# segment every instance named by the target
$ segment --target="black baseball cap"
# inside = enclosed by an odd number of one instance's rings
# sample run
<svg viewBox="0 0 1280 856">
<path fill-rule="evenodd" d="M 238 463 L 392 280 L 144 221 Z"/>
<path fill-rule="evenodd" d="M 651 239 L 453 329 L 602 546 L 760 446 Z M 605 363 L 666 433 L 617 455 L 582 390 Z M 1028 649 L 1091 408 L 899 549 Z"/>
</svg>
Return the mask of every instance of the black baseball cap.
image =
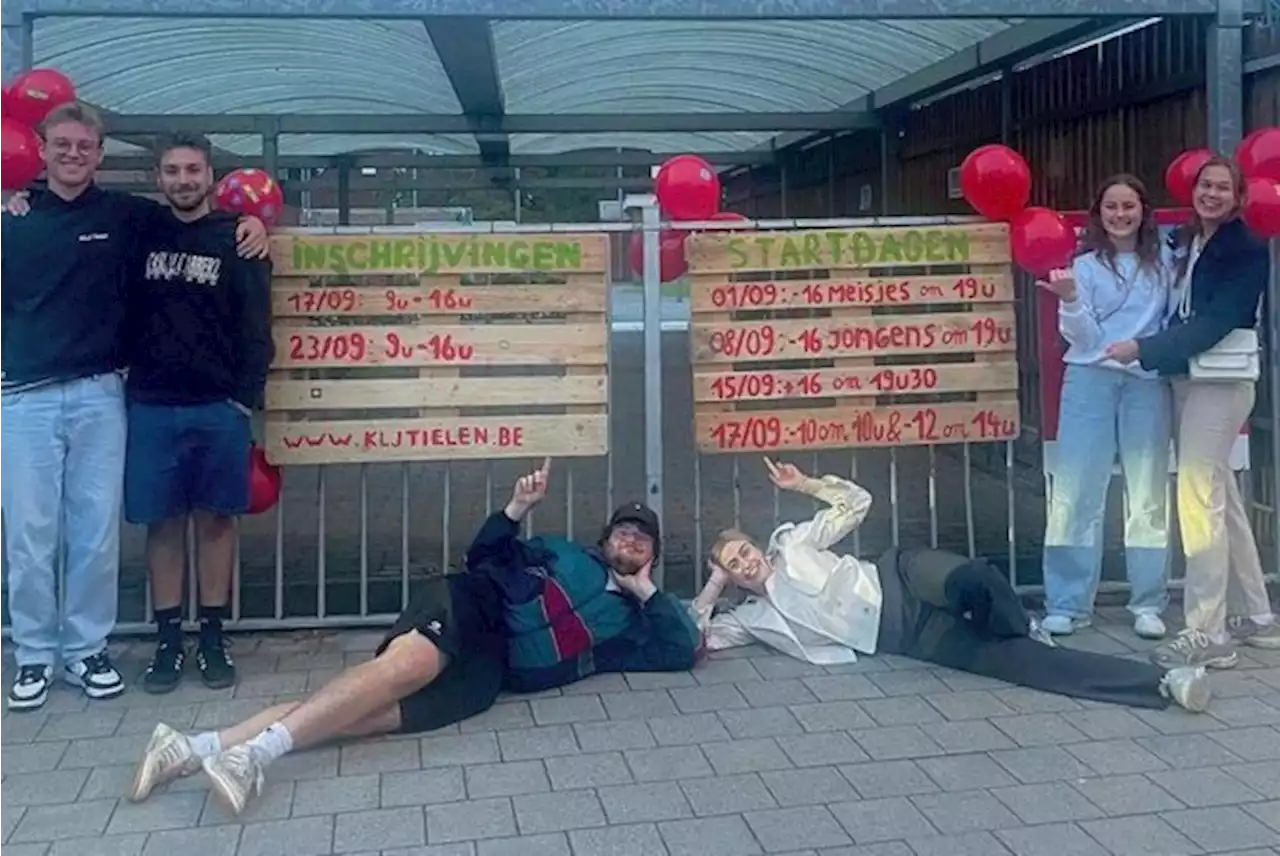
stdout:
<svg viewBox="0 0 1280 856">
<path fill-rule="evenodd" d="M 608 526 L 609 531 L 623 523 L 635 523 L 638 528 L 652 539 L 656 547 L 660 541 L 660 523 L 657 515 L 650 507 L 638 502 L 631 502 L 620 506 L 615 510 L 609 521 Z"/>
</svg>

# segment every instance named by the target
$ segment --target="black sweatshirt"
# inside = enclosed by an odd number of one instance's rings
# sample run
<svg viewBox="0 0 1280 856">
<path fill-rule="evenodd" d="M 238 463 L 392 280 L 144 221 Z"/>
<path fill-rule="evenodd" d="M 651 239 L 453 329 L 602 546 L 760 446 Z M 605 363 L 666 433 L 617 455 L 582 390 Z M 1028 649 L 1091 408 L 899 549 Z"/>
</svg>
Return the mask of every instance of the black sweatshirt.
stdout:
<svg viewBox="0 0 1280 856">
<path fill-rule="evenodd" d="M 1252 234 L 1242 220 L 1236 219 L 1222 224 L 1204 246 L 1191 275 L 1191 317 L 1183 321 L 1176 312 L 1167 330 L 1139 340 L 1139 359 L 1143 368 L 1156 371 L 1163 376 L 1188 375 L 1190 358 L 1203 352 L 1217 344 L 1235 328 L 1254 328 L 1260 298 L 1267 287 L 1270 275 L 1270 257 L 1267 245 Z"/>
<path fill-rule="evenodd" d="M 14 390 L 111 372 L 125 366 L 124 331 L 130 260 L 134 257 L 136 237 L 147 232 L 166 210 L 152 200 L 91 186 L 70 202 L 48 191 L 35 191 L 30 198 L 31 212 L 19 218 L 5 213 L 2 219 L 3 260 L 0 264 L 0 318 L 3 324 L 2 355 L 4 388 Z"/>
<path fill-rule="evenodd" d="M 130 400 L 144 403 L 178 405 L 199 404 L 231 399 L 251 409 L 261 408 L 267 372 L 274 355 L 271 333 L 270 262 L 240 258 L 236 251 L 236 216 L 216 211 L 187 224 L 167 212 L 151 232 L 140 239 L 140 251 L 130 286 L 130 368 L 127 387 Z"/>
</svg>

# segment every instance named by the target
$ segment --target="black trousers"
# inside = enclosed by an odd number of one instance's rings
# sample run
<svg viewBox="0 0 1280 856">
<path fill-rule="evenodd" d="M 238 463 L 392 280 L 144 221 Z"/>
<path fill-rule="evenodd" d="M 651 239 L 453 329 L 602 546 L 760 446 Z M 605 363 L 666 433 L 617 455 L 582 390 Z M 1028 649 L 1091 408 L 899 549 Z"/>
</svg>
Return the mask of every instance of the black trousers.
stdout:
<svg viewBox="0 0 1280 856">
<path fill-rule="evenodd" d="M 878 564 L 884 596 L 878 650 L 900 655 L 1042 691 L 1073 697 L 1136 707 L 1162 709 L 1171 703 L 1159 690 L 1164 671 L 1153 664 L 1043 644 L 1029 637 L 1029 617 L 1005 576 L 987 562 L 937 550 L 894 550 L 884 555 Z"/>
</svg>

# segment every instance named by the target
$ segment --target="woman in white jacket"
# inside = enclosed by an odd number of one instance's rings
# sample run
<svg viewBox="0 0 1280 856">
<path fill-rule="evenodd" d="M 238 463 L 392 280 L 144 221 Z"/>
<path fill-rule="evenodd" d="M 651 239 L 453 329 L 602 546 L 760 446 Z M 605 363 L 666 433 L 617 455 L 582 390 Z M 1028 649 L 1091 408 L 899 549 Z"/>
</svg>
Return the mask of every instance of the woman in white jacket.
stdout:
<svg viewBox="0 0 1280 856">
<path fill-rule="evenodd" d="M 1046 613 L 1042 628 L 1055 635 L 1067 634 L 1091 621 L 1102 564 L 1107 495 L 1118 450 L 1126 487 L 1125 556 L 1135 633 L 1144 638 L 1162 638 L 1167 631 L 1160 616 L 1167 605 L 1168 524 L 1167 501 L 1171 422 L 1170 391 L 1165 381 L 1136 363 L 1122 364 L 1106 357 L 1105 348 L 1111 342 L 1140 338 L 1160 331 L 1167 315 L 1170 269 L 1162 254 L 1158 230 L 1143 184 L 1134 176 L 1118 175 L 1104 183 L 1091 208 L 1080 254 L 1068 270 L 1054 271 L 1042 286 L 1060 298 L 1059 329 L 1068 343 L 1056 453 L 1053 464 L 1044 553 Z"/>
<path fill-rule="evenodd" d="M 811 520 L 777 526 L 764 550 L 745 534 L 731 529 L 720 534 L 708 557 L 712 575 L 691 606 L 709 652 L 757 642 L 809 663 L 831 665 L 855 662 L 859 654 L 891 653 L 1039 690 L 1092 700 L 1153 709 L 1174 705 L 1203 712 L 1211 697 L 1204 667 L 1163 669 L 1156 665 L 1057 646 L 1037 629 L 1005 575 L 985 561 L 935 549 L 893 548 L 874 563 L 837 549 L 837 544 L 863 521 L 871 505 L 871 494 L 849 480 L 833 475 L 811 478 L 792 465 L 764 461 L 775 486 L 813 497 L 822 507 Z M 722 590 L 732 584 L 748 594 L 744 602 L 716 614 L 715 608 Z"/>
</svg>

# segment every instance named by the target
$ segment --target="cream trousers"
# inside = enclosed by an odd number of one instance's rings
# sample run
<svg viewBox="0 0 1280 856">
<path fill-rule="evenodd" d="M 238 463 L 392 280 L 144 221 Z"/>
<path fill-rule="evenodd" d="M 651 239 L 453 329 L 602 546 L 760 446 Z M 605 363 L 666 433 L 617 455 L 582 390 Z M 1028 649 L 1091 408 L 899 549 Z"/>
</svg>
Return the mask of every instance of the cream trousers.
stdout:
<svg viewBox="0 0 1280 856">
<path fill-rule="evenodd" d="M 1186 562 L 1184 609 L 1187 626 L 1218 637 L 1225 632 L 1226 615 L 1267 615 L 1271 610 L 1256 544 L 1235 476 L 1229 465 L 1229 456 L 1240 430 L 1253 409 L 1256 393 L 1254 383 L 1198 382 L 1182 378 L 1173 380 L 1177 453 L 1177 510 L 1182 544 Z"/>
</svg>

